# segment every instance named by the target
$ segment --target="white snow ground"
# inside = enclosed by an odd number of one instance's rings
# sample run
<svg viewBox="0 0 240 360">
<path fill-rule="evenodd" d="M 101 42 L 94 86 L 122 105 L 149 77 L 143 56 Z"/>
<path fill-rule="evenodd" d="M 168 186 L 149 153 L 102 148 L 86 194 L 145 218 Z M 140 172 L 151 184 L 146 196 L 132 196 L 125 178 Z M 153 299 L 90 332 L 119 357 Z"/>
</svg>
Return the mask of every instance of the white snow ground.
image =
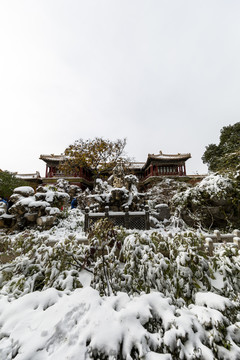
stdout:
<svg viewBox="0 0 240 360">
<path fill-rule="evenodd" d="M 206 330 L 204 324 L 214 322 L 218 324 L 222 323 L 224 316 L 220 311 L 212 307 L 216 301 L 217 308 L 225 308 L 233 305 L 229 300 L 222 297 L 212 300 L 213 293 L 199 293 L 196 305 L 192 305 L 188 308 L 176 309 L 167 298 L 157 292 L 136 297 L 130 297 L 125 293 L 120 293 L 116 296 L 100 297 L 97 291 L 88 286 L 82 289 L 77 289 L 70 294 L 64 293 L 51 288 L 42 292 L 31 293 L 11 302 L 5 297 L 1 297 L 0 304 L 1 313 L 0 318 L 1 329 L 0 334 L 0 359 L 33 360 L 62 360 L 69 359 L 73 360 L 90 359 L 93 353 L 99 359 L 101 353 L 109 356 L 110 359 L 116 359 L 121 347 L 123 358 L 132 359 L 130 355 L 133 348 L 137 349 L 141 358 L 148 360 L 163 360 L 172 359 L 170 354 L 159 355 L 155 352 L 164 342 L 164 347 L 173 351 L 177 343 L 182 343 L 181 359 L 193 359 L 193 355 L 201 354 L 201 358 L 211 360 L 215 359 L 213 352 L 205 344 L 208 337 L 215 336 Z M 143 326 L 154 317 L 160 320 L 163 331 L 150 332 Z M 236 345 L 231 351 L 231 359 L 239 359 L 239 349 Z M 228 352 L 222 347 L 221 352 L 224 357 Z M 203 304 L 211 303 L 206 308 Z M 187 338 L 184 344 L 183 338 Z"/>
</svg>

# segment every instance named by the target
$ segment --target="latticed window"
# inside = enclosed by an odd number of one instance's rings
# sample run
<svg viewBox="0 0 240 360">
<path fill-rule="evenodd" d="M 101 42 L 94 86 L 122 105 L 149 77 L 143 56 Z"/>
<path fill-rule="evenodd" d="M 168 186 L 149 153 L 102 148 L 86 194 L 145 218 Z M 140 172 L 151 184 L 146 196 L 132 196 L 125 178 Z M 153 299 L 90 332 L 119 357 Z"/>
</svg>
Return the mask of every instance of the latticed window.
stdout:
<svg viewBox="0 0 240 360">
<path fill-rule="evenodd" d="M 90 213 L 86 210 L 85 217 L 85 231 L 88 231 L 89 227 L 90 229 L 94 223 L 103 218 L 107 218 L 116 226 L 122 226 L 129 229 L 136 229 L 140 230 L 149 229 L 149 213 L 148 211 L 144 211 L 136 213 L 126 212 L 127 213 L 121 212 L 123 213 L 115 215 L 117 214 L 106 212 L 108 213 Z"/>
</svg>

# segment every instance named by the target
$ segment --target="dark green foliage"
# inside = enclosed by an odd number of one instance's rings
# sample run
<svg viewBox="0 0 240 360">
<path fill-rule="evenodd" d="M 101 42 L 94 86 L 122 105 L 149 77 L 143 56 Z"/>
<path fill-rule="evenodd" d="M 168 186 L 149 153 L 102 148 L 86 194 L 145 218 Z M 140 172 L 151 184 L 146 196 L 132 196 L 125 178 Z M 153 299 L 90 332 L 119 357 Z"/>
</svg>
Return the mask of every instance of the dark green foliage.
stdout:
<svg viewBox="0 0 240 360">
<path fill-rule="evenodd" d="M 210 290 L 210 275 L 209 260 L 207 254 L 202 251 L 203 244 L 201 237 L 192 233 L 178 234 L 173 237 L 164 237 L 160 234 L 156 232 L 149 236 L 137 234 L 130 235 L 124 240 L 123 254 L 125 262 L 123 269 L 125 280 L 122 284 L 124 284 L 124 290 L 130 294 L 140 293 L 143 292 L 148 293 L 152 290 L 159 291 L 168 297 L 171 297 L 173 302 L 183 301 L 187 303 L 192 301 L 196 292 L 200 289 Z"/>
<path fill-rule="evenodd" d="M 6 291 L 14 297 L 18 297 L 30 292 L 38 290 L 43 290 L 50 287 L 53 287 L 59 290 L 80 288 L 82 285 L 79 276 L 80 271 L 84 268 L 85 255 L 84 250 L 77 242 L 74 238 L 70 237 L 60 244 L 57 243 L 51 247 L 48 242 L 48 236 L 34 236 L 32 232 L 25 231 L 21 233 L 11 242 L 11 237 L 6 236 L 4 239 L 4 246 L 0 251 L 0 262 L 1 260 L 1 250 L 5 250 L 5 255 L 12 259 L 11 263 L 7 263 L 0 266 L 0 288 L 5 287 Z"/>
<path fill-rule="evenodd" d="M 4 198 L 8 198 L 12 195 L 13 191 L 16 187 L 23 186 L 27 186 L 29 185 L 26 181 L 16 178 L 17 177 L 13 174 L 7 171 L 0 171 L 0 196 Z"/>
<path fill-rule="evenodd" d="M 124 239 L 126 235 L 125 231 L 121 228 L 116 227 L 107 219 L 101 219 L 95 223 L 93 228 L 89 236 L 89 254 L 87 257 L 88 263 L 93 269 L 93 275 L 92 286 L 96 288 L 103 295 L 109 295 L 116 292 L 122 289 L 120 285 L 121 281 L 120 261 L 121 255 L 121 251 Z"/>
<path fill-rule="evenodd" d="M 227 126 L 222 128 L 220 136 L 220 141 L 218 145 L 212 144 L 207 146 L 202 158 L 203 162 L 208 165 L 209 170 L 214 171 L 235 170 L 238 168 L 240 160 L 240 122 L 235 123 L 237 124 Z"/>
</svg>

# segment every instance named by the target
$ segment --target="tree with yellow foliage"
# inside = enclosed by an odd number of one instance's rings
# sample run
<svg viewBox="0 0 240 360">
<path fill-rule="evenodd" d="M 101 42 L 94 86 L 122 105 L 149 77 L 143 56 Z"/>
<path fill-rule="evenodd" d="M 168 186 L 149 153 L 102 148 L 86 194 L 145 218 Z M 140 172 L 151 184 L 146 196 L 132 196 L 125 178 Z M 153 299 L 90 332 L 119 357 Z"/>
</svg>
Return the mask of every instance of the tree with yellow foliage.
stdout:
<svg viewBox="0 0 240 360">
<path fill-rule="evenodd" d="M 94 180 L 102 175 L 111 171 L 118 162 L 126 163 L 127 159 L 124 153 L 124 149 L 126 145 L 126 137 L 122 140 L 118 138 L 115 142 L 108 139 L 104 139 L 100 137 L 95 137 L 97 138 L 85 140 L 81 139 L 75 141 L 74 144 L 68 146 L 64 153 L 66 157 L 65 161 L 60 165 L 60 169 L 65 173 L 69 173 L 78 172 L 80 168 L 90 169 Z"/>
</svg>

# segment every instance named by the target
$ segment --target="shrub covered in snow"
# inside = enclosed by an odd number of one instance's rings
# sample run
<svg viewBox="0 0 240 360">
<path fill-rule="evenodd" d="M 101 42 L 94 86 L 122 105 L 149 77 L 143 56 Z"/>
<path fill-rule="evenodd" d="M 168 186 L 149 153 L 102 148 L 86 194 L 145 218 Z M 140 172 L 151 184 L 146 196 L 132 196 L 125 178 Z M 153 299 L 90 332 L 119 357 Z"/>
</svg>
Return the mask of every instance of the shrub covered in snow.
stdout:
<svg viewBox="0 0 240 360">
<path fill-rule="evenodd" d="M 163 177 L 162 179 L 157 181 L 146 191 L 145 196 L 148 202 L 148 203 L 150 210 L 155 209 L 157 205 L 164 204 L 169 204 L 174 195 L 180 192 L 185 191 L 191 187 L 189 184 L 183 181 L 179 181 L 174 179 L 166 178 Z"/>
<path fill-rule="evenodd" d="M 80 269 L 76 270 L 76 257 L 80 258 L 81 250 L 72 237 L 61 243 L 57 243 L 53 245 L 49 244 L 48 238 L 39 236 L 35 237 L 26 231 L 16 237 L 12 247 L 7 249 L 11 254 L 17 254 L 17 257 L 12 261 L 10 265 L 6 265 L 2 266 L 0 275 L 1 293 L 11 294 L 15 297 L 21 296 L 27 293 L 52 287 L 61 290 L 67 289 L 70 290 L 82 286 L 79 276 Z"/>
<path fill-rule="evenodd" d="M 240 192 L 240 184 L 238 180 L 226 175 L 213 174 L 208 176 L 195 186 L 175 195 L 172 200 L 171 204 L 173 208 L 177 210 L 186 223 L 191 226 L 202 226 L 206 228 L 217 228 L 238 227 L 240 224 L 239 220 L 240 210 L 239 200 Z"/>
<path fill-rule="evenodd" d="M 170 233 L 155 231 L 128 231 L 115 227 L 105 219 L 96 223 L 89 237 L 89 245 L 81 244 L 81 236 L 83 216 L 79 209 L 74 209 L 55 226 L 48 230 L 40 232 L 33 229 L 19 233 L 2 236 L 0 248 L 0 263 L 2 254 L 9 259 L 0 265 L 0 359 L 36 359 L 41 360 L 52 359 L 121 360 L 180 360 L 231 359 L 236 360 L 240 359 L 240 270 L 240 251 L 230 245 L 217 248 L 211 258 L 204 252 L 202 236 L 191 231 Z"/>
<path fill-rule="evenodd" d="M 126 233 L 123 229 L 119 229 L 113 226 L 113 224 L 106 219 L 102 219 L 96 223 L 89 235 L 89 248 L 87 254 L 88 265 L 92 268 L 93 273 L 92 286 L 98 290 L 102 295 L 108 295 L 122 290 L 121 285 L 119 282 L 121 278 L 121 250 Z"/>
<path fill-rule="evenodd" d="M 124 293 L 101 298 L 96 290 L 87 287 L 68 294 L 52 289 L 29 294 L 9 303 L 6 298 L 0 298 L 0 355 L 1 359 L 36 359 L 40 360 L 57 359 L 116 360 L 120 359 L 133 360 L 204 360 L 227 359 L 238 360 L 240 356 L 240 334 L 239 323 L 236 318 L 230 320 L 226 315 L 226 310 L 230 309 L 235 313 L 237 309 L 235 303 L 223 297 L 208 293 L 197 293 L 194 303 L 186 307 L 179 307 L 172 304 L 170 299 L 157 292 L 134 297 L 128 295 Z"/>
<path fill-rule="evenodd" d="M 14 293 L 14 297 L 38 289 L 44 289 L 50 287 L 73 290 L 77 287 L 81 286 L 80 275 L 83 270 L 91 273 L 91 286 L 95 288 L 103 295 L 117 294 L 118 290 L 133 294 L 149 293 L 154 290 L 159 291 L 171 298 L 173 302 L 188 304 L 193 301 L 195 293 L 201 289 L 205 291 L 214 291 L 225 296 L 235 299 L 240 289 L 239 263 L 240 259 L 239 251 L 235 248 L 230 246 L 218 249 L 211 258 L 204 252 L 202 236 L 189 232 L 172 235 L 162 235 L 157 232 L 140 232 L 127 234 L 124 229 L 118 229 L 106 220 L 102 220 L 96 224 L 89 238 L 89 245 L 80 245 L 75 235 L 70 235 L 67 239 L 53 244 L 47 235 L 30 231 L 23 232 L 13 238 L 8 236 L 4 237 L 4 253 L 15 259 L 8 265 L 2 266 L 0 281 L 0 287 L 4 293 Z"/>
</svg>

